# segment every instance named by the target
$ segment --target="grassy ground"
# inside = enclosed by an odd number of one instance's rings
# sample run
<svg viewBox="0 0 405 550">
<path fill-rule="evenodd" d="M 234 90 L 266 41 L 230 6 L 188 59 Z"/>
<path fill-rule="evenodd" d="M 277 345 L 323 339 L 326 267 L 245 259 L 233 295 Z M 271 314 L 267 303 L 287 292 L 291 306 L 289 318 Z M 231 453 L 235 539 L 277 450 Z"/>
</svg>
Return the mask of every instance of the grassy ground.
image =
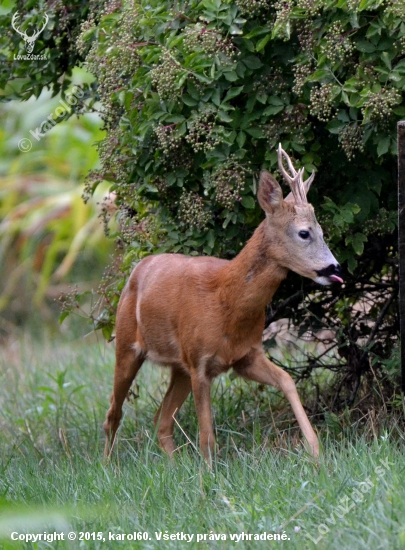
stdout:
<svg viewBox="0 0 405 550">
<path fill-rule="evenodd" d="M 139 397 L 125 406 L 126 413 L 112 462 L 104 465 L 102 457 L 103 436 L 101 427 L 107 409 L 113 371 L 113 348 L 102 343 L 47 338 L 46 343 L 20 338 L 3 345 L 0 358 L 0 548 L 257 548 L 382 549 L 405 548 L 405 528 L 404 435 L 394 424 L 381 437 L 371 424 L 359 435 L 353 428 L 336 434 L 319 427 L 324 454 L 318 468 L 302 449 L 298 430 L 280 406 L 283 401 L 275 391 L 224 377 L 217 381 L 213 392 L 216 431 L 220 449 L 212 473 L 208 470 L 196 451 L 197 429 L 192 400 L 188 399 L 180 414 L 176 438 L 181 449 L 172 463 L 159 451 L 153 428 L 152 417 L 165 390 L 167 373 L 149 365 L 144 366 L 137 381 Z M 77 532 L 76 541 L 11 542 L 10 533 L 51 533 L 55 532 Z M 115 535 L 137 532 L 149 540 L 120 542 Z M 265 536 L 270 533 L 286 534 L 287 540 L 254 540 L 254 535 Z M 193 535 L 191 542 L 163 539 L 166 533 L 173 536 Z M 250 534 L 252 540 L 231 540 L 231 536 L 243 534 Z M 223 534 L 227 540 L 212 540 Z M 109 541 L 110 532 L 117 538 Z"/>
</svg>

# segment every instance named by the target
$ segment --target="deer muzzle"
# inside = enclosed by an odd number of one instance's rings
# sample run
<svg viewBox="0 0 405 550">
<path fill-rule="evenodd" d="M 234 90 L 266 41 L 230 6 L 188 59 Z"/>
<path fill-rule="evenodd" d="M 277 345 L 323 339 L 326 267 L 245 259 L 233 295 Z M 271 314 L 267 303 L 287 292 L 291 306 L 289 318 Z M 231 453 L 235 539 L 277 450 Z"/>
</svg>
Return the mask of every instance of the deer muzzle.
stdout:
<svg viewBox="0 0 405 550">
<path fill-rule="evenodd" d="M 329 284 L 333 282 L 337 282 L 341 284 L 343 283 L 343 279 L 341 278 L 342 270 L 340 264 L 336 263 L 337 264 L 331 264 L 325 268 L 316 271 L 318 277 L 316 280 L 322 284 Z"/>
</svg>

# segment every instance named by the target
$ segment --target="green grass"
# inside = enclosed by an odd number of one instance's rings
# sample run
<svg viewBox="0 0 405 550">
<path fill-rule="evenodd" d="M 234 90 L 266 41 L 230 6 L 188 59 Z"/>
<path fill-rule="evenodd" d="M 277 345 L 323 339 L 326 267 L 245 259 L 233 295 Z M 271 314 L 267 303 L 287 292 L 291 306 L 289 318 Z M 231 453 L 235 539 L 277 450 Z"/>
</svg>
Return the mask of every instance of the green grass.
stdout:
<svg viewBox="0 0 405 550">
<path fill-rule="evenodd" d="M 213 389 L 213 405 L 219 452 L 211 473 L 196 451 L 198 431 L 192 400 L 188 399 L 178 418 L 184 434 L 177 427 L 176 438 L 181 448 L 171 463 L 157 447 L 152 418 L 166 388 L 167 372 L 145 364 L 137 380 L 139 397 L 125 406 L 125 415 L 112 461 L 106 464 L 102 456 L 103 438 L 102 427 L 112 383 L 114 357 L 112 345 L 83 340 L 68 342 L 56 336 L 41 342 L 33 342 L 28 338 L 7 341 L 3 347 L 0 362 L 0 548 L 255 548 L 384 549 L 405 548 L 405 484 L 404 435 L 395 423 L 381 436 L 371 424 L 359 434 L 353 429 L 335 433 L 322 426 L 318 428 L 323 447 L 323 455 L 318 468 L 306 454 L 300 442 L 300 434 L 277 392 L 226 377 L 220 378 Z M 107 541 L 44 542 L 28 543 L 10 542 L 12 531 L 35 533 L 61 531 L 102 532 Z M 289 541 L 230 541 L 230 534 L 286 533 Z M 147 533 L 151 541 L 108 541 L 108 533 Z M 157 541 L 155 533 L 194 534 L 193 542 Z M 209 540 L 209 532 L 228 536 L 226 541 Z M 207 541 L 196 542 L 197 535 L 207 535 Z"/>
</svg>

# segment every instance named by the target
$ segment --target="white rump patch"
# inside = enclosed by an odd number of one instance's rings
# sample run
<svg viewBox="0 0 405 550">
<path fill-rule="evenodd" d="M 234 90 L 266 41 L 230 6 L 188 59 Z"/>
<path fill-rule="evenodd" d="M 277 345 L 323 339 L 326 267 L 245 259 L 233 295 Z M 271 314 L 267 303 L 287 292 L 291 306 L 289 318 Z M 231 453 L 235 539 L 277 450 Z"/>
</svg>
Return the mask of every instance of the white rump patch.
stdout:
<svg viewBox="0 0 405 550">
<path fill-rule="evenodd" d="M 132 344 L 132 347 L 135 352 L 135 354 L 137 357 L 141 355 L 143 352 L 143 351 L 139 343 L 138 342 L 134 342 L 136 343 Z"/>
</svg>

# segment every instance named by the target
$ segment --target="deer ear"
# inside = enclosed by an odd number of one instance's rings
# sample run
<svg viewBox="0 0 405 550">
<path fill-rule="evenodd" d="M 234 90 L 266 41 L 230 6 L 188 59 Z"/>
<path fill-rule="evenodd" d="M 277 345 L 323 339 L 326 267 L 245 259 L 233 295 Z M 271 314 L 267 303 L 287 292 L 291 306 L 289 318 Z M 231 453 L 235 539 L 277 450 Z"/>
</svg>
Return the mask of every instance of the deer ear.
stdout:
<svg viewBox="0 0 405 550">
<path fill-rule="evenodd" d="M 259 181 L 258 196 L 259 203 L 261 207 L 264 211 L 268 213 L 272 213 L 274 209 L 283 201 L 283 197 L 281 187 L 273 176 L 267 171 L 263 170 L 260 175 Z"/>
</svg>

